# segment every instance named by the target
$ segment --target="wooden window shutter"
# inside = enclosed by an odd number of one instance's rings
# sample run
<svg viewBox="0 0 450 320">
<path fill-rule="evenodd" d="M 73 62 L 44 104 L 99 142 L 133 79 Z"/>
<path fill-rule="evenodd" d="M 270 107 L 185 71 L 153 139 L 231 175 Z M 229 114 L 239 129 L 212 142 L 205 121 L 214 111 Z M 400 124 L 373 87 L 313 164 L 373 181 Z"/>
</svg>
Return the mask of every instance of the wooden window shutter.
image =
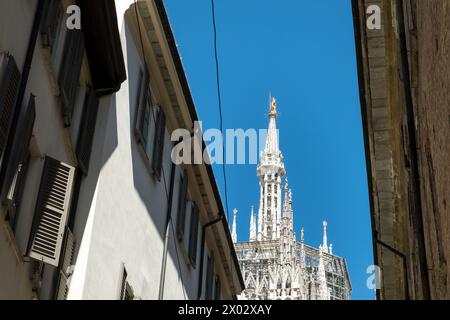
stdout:
<svg viewBox="0 0 450 320">
<path fill-rule="evenodd" d="M 152 159 L 152 167 L 154 174 L 158 181 L 160 181 L 161 177 L 162 162 L 164 147 L 164 140 L 165 128 L 166 120 L 164 112 L 160 106 L 156 106 L 155 108 L 157 112 L 156 117 L 156 127 L 155 132 L 154 145 Z"/>
<path fill-rule="evenodd" d="M 62 111 L 65 125 L 70 126 L 74 106 L 79 85 L 79 81 L 84 51 L 84 40 L 82 30 L 73 29 L 75 30 L 67 30 L 66 38 L 64 44 L 63 59 L 59 73 L 59 79 L 58 81 L 60 89 L 61 101 L 63 110 Z"/>
<path fill-rule="evenodd" d="M 122 278 L 121 289 L 120 296 L 120 300 L 125 300 L 126 293 L 127 277 L 127 272 L 125 268 L 123 270 Z"/>
<path fill-rule="evenodd" d="M 7 204 L 7 215 L 11 224 L 14 225 L 16 209 L 18 205 L 16 202 L 19 190 L 24 178 L 26 169 L 26 164 L 29 154 L 29 145 L 33 130 L 35 119 L 35 97 L 31 94 L 27 106 L 20 115 L 17 128 L 17 131 L 14 137 L 11 156 L 8 161 L 7 168 L 1 194 L 2 204 Z"/>
<path fill-rule="evenodd" d="M 195 202 L 192 201 L 191 204 L 192 205 L 190 225 L 189 244 L 188 252 L 191 265 L 194 269 L 196 266 L 197 251 L 198 237 L 198 233 L 199 215 L 199 211 L 198 207 Z"/>
<path fill-rule="evenodd" d="M 60 262 L 58 283 L 56 293 L 56 300 L 65 300 L 67 299 L 70 282 L 70 278 L 73 272 L 73 267 L 75 248 L 76 243 L 75 238 L 70 229 L 66 228 L 64 240 L 64 244 L 62 254 L 62 258 Z"/>
<path fill-rule="evenodd" d="M 124 267 L 123 271 L 121 289 L 120 296 L 120 300 L 134 300 L 134 294 L 132 289 L 129 283 L 128 282 L 127 277 L 128 277 L 126 269 Z"/>
<path fill-rule="evenodd" d="M 187 174 L 185 171 L 181 174 L 179 188 L 178 203 L 177 226 L 177 237 L 179 241 L 182 241 L 184 236 L 185 223 L 186 217 L 186 202 L 187 196 L 188 178 Z"/>
<path fill-rule="evenodd" d="M 30 244 L 29 255 L 32 258 L 54 266 L 58 266 L 63 237 L 69 210 L 74 177 L 75 168 L 71 166 L 54 159 L 47 156 L 45 160 L 41 182 L 37 200 Z"/>
<path fill-rule="evenodd" d="M 5 149 L 8 142 L 8 137 L 11 129 L 14 111 L 15 109 L 15 104 L 20 78 L 20 74 L 17 66 L 14 57 L 8 53 L 2 53 L 0 56 L 0 168 L 3 166 Z"/>
<path fill-rule="evenodd" d="M 211 300 L 213 297 L 213 290 L 214 270 L 214 256 L 212 252 L 208 258 L 207 263 L 206 286 L 206 300 Z"/>
<path fill-rule="evenodd" d="M 89 165 L 93 142 L 95 130 L 98 111 L 98 106 L 99 102 L 95 92 L 93 89 L 89 89 L 86 95 L 81 122 L 78 140 L 77 143 L 76 153 L 79 167 L 81 171 L 84 175 L 88 174 Z"/>
<path fill-rule="evenodd" d="M 147 134 L 147 130 L 145 130 L 145 124 L 148 119 L 148 114 L 146 119 L 145 111 L 148 109 L 147 102 L 148 98 L 149 76 L 148 72 L 146 68 L 144 68 L 140 75 L 139 91 L 138 95 L 135 122 L 135 134 L 138 141 L 140 143 L 146 144 Z"/>
<path fill-rule="evenodd" d="M 221 298 L 221 284 L 220 279 L 218 275 L 215 276 L 214 294 L 214 300 L 220 300 Z"/>
<path fill-rule="evenodd" d="M 61 0 L 47 0 L 45 2 L 44 13 L 44 17 L 43 21 L 41 25 L 41 34 L 42 38 L 43 46 L 47 48 L 52 48 L 56 38 L 58 29 L 59 19 L 61 12 Z"/>
</svg>

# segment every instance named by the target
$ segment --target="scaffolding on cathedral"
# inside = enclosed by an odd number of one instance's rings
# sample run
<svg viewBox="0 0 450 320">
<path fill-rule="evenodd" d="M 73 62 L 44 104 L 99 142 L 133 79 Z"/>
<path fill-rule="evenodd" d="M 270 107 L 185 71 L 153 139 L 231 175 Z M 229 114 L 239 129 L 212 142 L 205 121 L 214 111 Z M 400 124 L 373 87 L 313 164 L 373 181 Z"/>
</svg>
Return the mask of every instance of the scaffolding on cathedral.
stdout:
<svg viewBox="0 0 450 320">
<path fill-rule="evenodd" d="M 300 241 L 297 242 L 293 226 L 292 192 L 288 185 L 288 178 L 284 178 L 284 193 L 282 197 L 283 183 L 283 178 L 286 174 L 282 155 L 278 145 L 278 132 L 276 126 L 277 109 L 275 99 L 270 97 L 269 126 L 265 147 L 261 155 L 260 163 L 257 168 L 260 187 L 260 200 L 257 220 L 252 206 L 250 217 L 250 241 L 237 243 L 236 219 L 237 209 L 233 209 L 232 235 L 245 285 L 245 289 L 238 298 L 244 300 L 273 300 L 277 299 L 292 300 L 345 300 L 350 299 L 351 287 L 346 260 L 333 254 L 333 244 L 328 244 L 327 233 L 327 222 L 323 221 L 323 241 L 319 248 L 315 248 L 304 243 L 304 229 L 301 230 Z"/>
</svg>

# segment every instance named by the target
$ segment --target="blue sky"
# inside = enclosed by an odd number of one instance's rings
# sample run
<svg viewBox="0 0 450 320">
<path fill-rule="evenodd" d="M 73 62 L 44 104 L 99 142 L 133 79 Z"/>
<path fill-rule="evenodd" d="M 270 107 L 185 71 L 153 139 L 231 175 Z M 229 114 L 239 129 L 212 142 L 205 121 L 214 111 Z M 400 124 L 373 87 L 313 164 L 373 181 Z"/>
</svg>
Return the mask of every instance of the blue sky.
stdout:
<svg viewBox="0 0 450 320">
<path fill-rule="evenodd" d="M 346 258 L 353 287 L 352 299 L 373 299 L 373 292 L 366 288 L 366 269 L 373 261 L 364 148 L 359 101 L 351 6 L 350 0 L 301 1 L 285 0 L 216 0 L 216 11 L 224 124 L 224 128 L 267 128 L 268 97 L 270 92 L 277 98 L 279 115 L 277 122 L 280 134 L 280 147 L 283 153 L 290 186 L 293 190 L 294 225 L 298 236 L 301 227 L 305 227 L 305 242 L 318 247 L 322 238 L 322 220 L 328 219 L 328 238 L 334 247 L 334 253 Z M 203 122 L 203 129 L 220 127 L 216 91 L 210 0 L 181 1 L 177 0 L 164 0 L 197 109 Z M 238 237 L 241 242 L 249 239 L 248 229 L 251 204 L 257 209 L 259 193 L 255 165 L 227 165 L 228 195 L 229 207 L 238 209 Z M 213 168 L 223 196 L 223 180 L 220 165 Z"/>
</svg>

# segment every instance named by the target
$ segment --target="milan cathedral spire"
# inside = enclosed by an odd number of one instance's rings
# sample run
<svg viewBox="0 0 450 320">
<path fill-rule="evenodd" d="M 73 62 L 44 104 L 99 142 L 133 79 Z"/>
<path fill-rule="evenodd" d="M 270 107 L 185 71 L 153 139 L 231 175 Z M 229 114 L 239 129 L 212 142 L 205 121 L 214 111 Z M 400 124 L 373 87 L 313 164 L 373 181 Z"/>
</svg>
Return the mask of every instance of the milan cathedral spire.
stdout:
<svg viewBox="0 0 450 320">
<path fill-rule="evenodd" d="M 282 156 L 279 146 L 276 122 L 278 112 L 275 98 L 270 97 L 268 134 L 265 143 L 265 147 L 260 156 L 260 162 L 257 168 L 257 175 L 259 179 L 260 198 L 257 220 L 252 205 L 250 215 L 250 242 L 237 243 L 236 222 L 237 209 L 233 210 L 232 237 L 238 257 L 245 284 L 245 289 L 238 299 L 260 300 L 271 299 L 294 299 L 298 300 L 311 299 L 327 300 L 332 299 L 349 299 L 351 288 L 345 259 L 333 255 L 332 245 L 328 245 L 326 230 L 327 222 L 323 221 L 323 241 L 319 248 L 315 248 L 305 243 L 303 227 L 300 232 L 300 241 L 297 242 L 294 230 L 294 215 L 292 191 L 289 186 L 287 177 L 282 181 L 286 174 Z"/>
<path fill-rule="evenodd" d="M 277 112 L 275 99 L 271 96 L 270 100 L 269 119 L 269 127 L 264 150 L 261 154 L 260 164 L 257 168 L 257 172 L 260 182 L 260 202 L 258 214 L 258 241 L 267 240 L 274 240 L 280 238 L 281 210 L 281 198 L 282 178 L 285 174 L 284 165 L 282 161 L 282 155 L 279 149 L 278 138 L 278 131 L 276 125 Z"/>
</svg>

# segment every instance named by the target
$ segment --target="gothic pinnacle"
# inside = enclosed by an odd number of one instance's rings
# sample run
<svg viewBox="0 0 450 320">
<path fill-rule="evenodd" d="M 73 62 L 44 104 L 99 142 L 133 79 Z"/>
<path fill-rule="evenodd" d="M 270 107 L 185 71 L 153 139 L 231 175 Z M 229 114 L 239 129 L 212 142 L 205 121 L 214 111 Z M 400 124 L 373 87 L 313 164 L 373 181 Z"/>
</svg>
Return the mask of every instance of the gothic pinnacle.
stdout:
<svg viewBox="0 0 450 320">
<path fill-rule="evenodd" d="M 236 216 L 238 211 L 235 207 L 233 210 L 233 217 L 232 232 L 231 237 L 232 235 L 232 241 L 235 243 L 237 243 L 237 239 L 236 222 Z"/>
<path fill-rule="evenodd" d="M 323 237 L 322 250 L 326 253 L 328 253 L 327 235 L 327 222 L 325 219 L 323 222 Z"/>
</svg>

